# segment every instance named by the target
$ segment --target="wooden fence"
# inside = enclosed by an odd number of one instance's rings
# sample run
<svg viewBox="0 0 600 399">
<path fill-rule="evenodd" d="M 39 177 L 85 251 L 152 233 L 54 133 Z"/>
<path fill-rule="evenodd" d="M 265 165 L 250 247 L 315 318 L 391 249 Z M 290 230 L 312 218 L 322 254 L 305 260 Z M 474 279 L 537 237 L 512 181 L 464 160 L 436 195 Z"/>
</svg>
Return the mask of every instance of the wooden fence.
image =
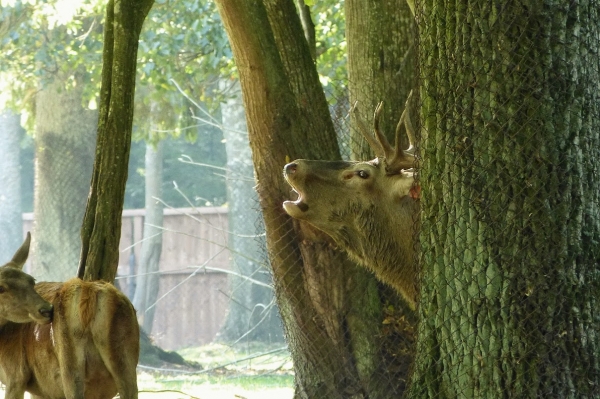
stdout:
<svg viewBox="0 0 600 399">
<path fill-rule="evenodd" d="M 230 268 L 230 254 L 227 247 L 228 237 L 227 209 L 219 207 L 208 207 L 204 208 L 189 208 L 165 209 L 164 216 L 163 244 L 160 265 L 159 289 L 153 326 L 151 334 L 155 342 L 164 349 L 172 350 L 209 343 L 214 340 L 225 319 L 229 303 L 229 285 L 227 272 Z M 117 284 L 131 299 L 135 286 L 135 278 L 140 257 L 145 210 L 124 210 L 123 216 Z M 24 214 L 24 230 L 29 231 L 32 227 L 33 218 L 31 214 Z"/>
</svg>

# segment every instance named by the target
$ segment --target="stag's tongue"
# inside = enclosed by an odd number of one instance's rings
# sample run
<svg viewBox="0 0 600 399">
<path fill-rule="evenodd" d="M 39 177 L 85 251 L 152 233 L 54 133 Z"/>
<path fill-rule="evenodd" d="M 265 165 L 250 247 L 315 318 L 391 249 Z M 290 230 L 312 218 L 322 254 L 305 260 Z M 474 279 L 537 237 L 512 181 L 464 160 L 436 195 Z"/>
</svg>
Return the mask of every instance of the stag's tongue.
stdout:
<svg viewBox="0 0 600 399">
<path fill-rule="evenodd" d="M 307 211 L 310 207 L 303 201 L 301 196 L 295 201 L 284 201 L 283 206 L 284 209 L 289 216 L 295 217 L 299 216 L 303 213 Z"/>
</svg>

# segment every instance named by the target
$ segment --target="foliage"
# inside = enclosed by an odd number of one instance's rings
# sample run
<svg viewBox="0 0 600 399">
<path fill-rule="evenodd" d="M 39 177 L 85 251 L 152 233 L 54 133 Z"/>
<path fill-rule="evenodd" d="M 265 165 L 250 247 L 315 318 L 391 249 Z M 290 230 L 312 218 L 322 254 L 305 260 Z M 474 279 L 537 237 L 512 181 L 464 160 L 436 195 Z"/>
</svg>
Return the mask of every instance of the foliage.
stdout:
<svg viewBox="0 0 600 399">
<path fill-rule="evenodd" d="M 186 199 L 173 187 L 173 181 L 197 205 L 225 203 L 225 181 L 213 171 L 182 164 L 177 160 L 183 153 L 198 161 L 222 167 L 226 163 L 222 135 L 197 119 L 205 119 L 176 86 L 176 82 L 190 99 L 201 101 L 208 111 L 213 111 L 226 94 L 219 91 L 217 82 L 221 78 L 235 76 L 230 48 L 214 3 L 206 0 L 159 0 L 154 5 L 145 22 L 139 45 L 134 140 L 158 140 L 173 137 L 165 146 L 165 161 L 164 200 L 171 206 L 188 206 Z M 4 56 L 0 64 L 0 76 L 10 80 L 10 89 L 15 107 L 26 111 L 32 109 L 32 97 L 41 83 L 50 79 L 55 71 L 76 72 L 86 81 L 83 102 L 94 107 L 99 87 L 105 3 L 95 0 L 80 0 L 75 4 L 52 0 L 34 2 L 26 0 L 3 1 L 0 10 L 0 40 Z M 326 92 L 335 99 L 345 91 L 345 49 L 343 3 L 331 0 L 311 4 L 317 37 L 318 67 Z M 134 143 L 132 149 L 126 207 L 143 207 L 143 144 Z M 30 179 L 26 178 L 28 189 L 24 191 L 24 209 L 31 209 Z M 32 153 L 25 152 L 24 165 L 31 164 Z M 150 114 L 157 131 L 149 132 Z M 31 133 L 34 120 L 30 117 L 27 124 Z M 171 173 L 167 164 L 177 166 Z"/>
<path fill-rule="evenodd" d="M 197 120 L 192 117 L 188 101 L 178 91 L 173 81 L 178 82 L 195 98 L 206 99 L 209 104 L 214 95 L 218 74 L 231 73 L 230 51 L 217 14 L 212 3 L 201 0 L 181 1 L 164 1 L 156 3 L 145 24 L 139 48 L 137 103 L 134 138 L 155 140 L 183 135 L 188 142 L 195 142 L 199 132 Z M 56 71 L 76 72 L 85 83 L 85 96 L 81 101 L 94 107 L 98 91 L 101 66 L 102 34 L 104 21 L 103 2 L 88 0 L 78 2 L 78 12 L 64 13 L 65 5 L 60 2 L 39 2 L 31 4 L 18 0 L 4 5 L 0 11 L 0 38 L 4 54 L 0 67 L 0 75 L 11 80 L 10 89 L 14 107 L 23 111 L 33 111 L 33 96 L 39 85 L 51 79 Z M 166 202 L 175 206 L 186 206 L 185 200 L 173 187 L 172 181 L 179 182 L 181 190 L 191 197 L 194 204 L 203 205 L 208 201 L 218 204 L 225 202 L 225 188 L 223 179 L 214 176 L 213 172 L 202 173 L 194 181 L 189 177 L 199 173 L 190 172 L 191 166 L 178 163 L 177 158 L 183 153 L 187 153 L 194 159 L 223 166 L 225 158 L 221 134 L 209 129 L 197 145 L 186 144 L 181 140 L 170 142 L 165 153 L 166 164 L 173 163 L 178 166 L 174 171 L 165 173 Z M 131 161 L 128 206 L 143 207 L 143 181 L 140 177 L 144 154 L 134 149 Z M 159 104 L 152 118 L 157 127 L 171 128 L 149 133 L 149 106 L 152 99 Z M 24 209 L 31 210 L 31 172 L 24 181 L 27 185 L 24 195 Z M 23 161 L 26 175 L 31 169 L 33 154 L 29 151 L 24 154 Z M 33 132 L 33 118 L 29 118 L 27 127 Z M 208 200 L 193 200 L 194 195 Z M 73 78 L 66 84 L 75 84 Z"/>
<path fill-rule="evenodd" d="M 86 86 L 84 102 L 88 102 L 94 97 L 99 80 L 101 65 L 102 32 L 100 12 L 100 3 L 93 0 L 83 0 L 67 5 L 60 1 L 43 1 L 30 3 L 22 0 L 17 0 L 0 9 L 0 25 L 4 24 L 5 29 L 0 29 L 0 40 L 3 50 L 3 59 L 0 63 L 1 80 L 10 80 L 10 92 L 13 106 L 21 110 L 31 110 L 32 104 L 30 100 L 40 85 L 52 79 L 57 72 L 75 73 L 91 84 Z M 75 85 L 76 80 L 74 76 L 66 85 Z"/>
<path fill-rule="evenodd" d="M 221 76 L 232 75 L 232 58 L 227 39 L 218 14 L 213 3 L 205 0 L 165 0 L 156 2 L 145 23 L 140 41 L 138 67 L 138 89 L 136 102 L 137 126 L 134 139 L 160 140 L 169 135 L 176 137 L 184 135 L 187 141 L 196 141 L 198 130 L 189 127 L 198 124 L 198 120 L 192 118 L 191 108 L 186 96 L 203 102 L 211 110 L 216 110 L 221 98 L 218 88 L 218 81 Z M 156 126 L 163 128 L 160 132 L 151 132 L 148 125 L 141 121 L 151 121 Z M 185 91 L 185 97 L 179 90 Z"/>
<path fill-rule="evenodd" d="M 328 0 L 324 1 L 314 2 L 311 6 L 311 12 L 315 27 L 317 54 L 317 67 L 320 77 L 321 82 L 327 95 L 330 104 L 335 103 L 335 99 L 345 92 L 346 88 L 347 72 L 346 68 L 347 60 L 345 29 L 345 25 L 344 2 L 337 0 Z"/>
</svg>

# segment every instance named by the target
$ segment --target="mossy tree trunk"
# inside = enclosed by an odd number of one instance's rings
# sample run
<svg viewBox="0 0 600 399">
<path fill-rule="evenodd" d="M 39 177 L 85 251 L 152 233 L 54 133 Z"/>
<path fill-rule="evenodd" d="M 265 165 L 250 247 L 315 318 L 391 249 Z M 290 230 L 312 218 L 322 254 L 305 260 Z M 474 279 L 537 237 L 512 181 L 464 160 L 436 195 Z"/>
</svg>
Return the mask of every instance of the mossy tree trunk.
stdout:
<svg viewBox="0 0 600 399">
<path fill-rule="evenodd" d="M 567 2 L 531 1 L 476 3 L 456 0 L 447 2 L 423 1 L 419 13 L 422 116 L 422 257 L 423 273 L 416 363 L 409 396 L 415 398 L 591 398 L 600 396 L 600 224 L 598 164 L 600 157 L 600 58 L 600 3 L 596 1 Z"/>
<path fill-rule="evenodd" d="M 36 94 L 35 177 L 34 208 L 35 219 L 32 237 L 32 273 L 39 281 L 62 281 L 75 276 L 81 249 L 79 234 L 85 208 L 92 168 L 98 112 L 82 106 L 83 96 L 84 78 L 82 74 L 56 73 L 53 81 L 45 83 Z"/>
<path fill-rule="evenodd" d="M 112 282 L 115 278 L 118 264 L 118 252 L 121 229 L 121 220 L 131 141 L 134 93 L 139 35 L 145 18 L 153 4 L 153 0 L 108 0 L 105 23 L 102 76 L 96 154 L 90 190 L 81 233 L 82 247 L 78 276 L 87 280 L 101 279 Z"/>
<path fill-rule="evenodd" d="M 340 158 L 335 133 L 323 92 L 294 4 L 291 0 L 274 0 L 251 2 L 239 2 L 231 0 L 218 0 L 217 4 L 229 37 L 240 76 L 259 196 L 267 233 L 267 243 L 279 306 L 294 363 L 296 382 L 295 398 L 364 398 L 397 397 L 389 375 L 375 372 L 383 364 L 375 359 L 365 336 L 378 328 L 358 322 L 352 323 L 349 319 L 377 320 L 381 310 L 381 302 L 372 300 L 379 293 L 362 289 L 361 280 L 365 277 L 361 270 L 347 259 L 346 255 L 333 248 L 327 236 L 289 218 L 282 209 L 282 202 L 293 195 L 282 177 L 281 169 L 285 163 L 298 158 L 326 159 L 335 160 Z"/>
</svg>

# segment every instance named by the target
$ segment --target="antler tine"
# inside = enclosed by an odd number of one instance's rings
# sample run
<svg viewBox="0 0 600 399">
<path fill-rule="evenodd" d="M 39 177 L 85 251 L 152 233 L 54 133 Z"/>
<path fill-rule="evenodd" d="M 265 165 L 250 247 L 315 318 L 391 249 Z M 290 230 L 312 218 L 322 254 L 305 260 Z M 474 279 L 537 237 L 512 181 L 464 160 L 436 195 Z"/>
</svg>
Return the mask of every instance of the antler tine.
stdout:
<svg viewBox="0 0 600 399">
<path fill-rule="evenodd" d="M 410 118 L 409 103 L 412 97 L 413 91 L 411 90 L 405 103 L 405 107 L 403 111 L 397 126 L 396 129 L 395 145 L 397 150 L 400 151 L 400 145 L 401 131 L 403 126 L 405 127 L 407 136 L 409 141 L 409 147 L 403 151 L 410 153 L 414 153 L 414 145 L 416 141 L 414 129 Z"/>
<path fill-rule="evenodd" d="M 358 101 L 356 101 L 350 109 L 349 113 L 354 113 L 358 127 L 363 136 L 367 141 L 370 146 L 375 153 L 376 156 L 385 156 L 385 151 L 380 142 L 378 142 L 375 138 L 369 131 L 366 124 L 362 118 L 359 112 L 357 107 Z"/>
<path fill-rule="evenodd" d="M 377 139 L 381 146 L 383 150 L 383 154 L 386 159 L 391 159 L 394 154 L 394 150 L 387 139 L 381 132 L 379 125 L 379 121 L 381 112 L 383 108 L 383 102 L 380 102 L 377 106 L 374 113 L 374 128 Z"/>
<path fill-rule="evenodd" d="M 399 173 L 403 169 L 408 169 L 413 167 L 414 161 L 414 150 L 415 136 L 410 117 L 409 105 L 412 95 L 412 90 L 408 97 L 396 129 L 395 146 L 391 156 L 386 157 L 386 172 L 389 174 Z M 409 140 L 409 148 L 403 151 L 400 147 L 400 141 L 402 129 L 404 127 Z"/>
</svg>

